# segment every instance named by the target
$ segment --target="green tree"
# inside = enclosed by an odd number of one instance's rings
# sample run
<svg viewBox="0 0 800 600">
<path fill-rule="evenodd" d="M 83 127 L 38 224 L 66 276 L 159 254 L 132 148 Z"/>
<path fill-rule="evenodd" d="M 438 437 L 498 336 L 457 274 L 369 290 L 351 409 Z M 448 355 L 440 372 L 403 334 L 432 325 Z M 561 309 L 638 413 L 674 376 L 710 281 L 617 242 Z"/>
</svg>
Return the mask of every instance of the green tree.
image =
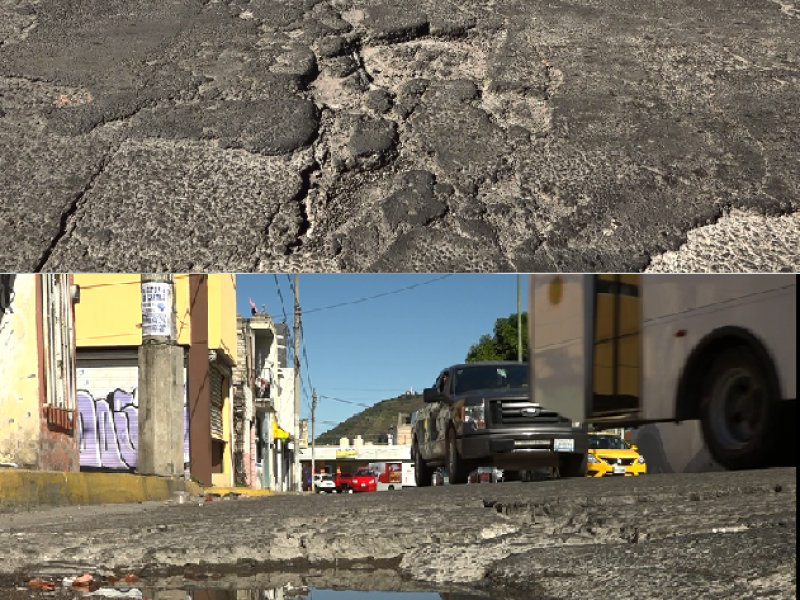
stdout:
<svg viewBox="0 0 800 600">
<path fill-rule="evenodd" d="M 477 343 L 471 346 L 466 357 L 466 363 L 497 360 L 517 360 L 518 356 L 517 321 L 517 312 L 506 318 L 497 318 L 494 327 L 493 334 L 484 334 Z M 522 347 L 523 353 L 522 357 L 524 361 L 528 361 L 528 337 L 527 312 L 523 312 L 521 316 L 522 326 Z"/>
</svg>

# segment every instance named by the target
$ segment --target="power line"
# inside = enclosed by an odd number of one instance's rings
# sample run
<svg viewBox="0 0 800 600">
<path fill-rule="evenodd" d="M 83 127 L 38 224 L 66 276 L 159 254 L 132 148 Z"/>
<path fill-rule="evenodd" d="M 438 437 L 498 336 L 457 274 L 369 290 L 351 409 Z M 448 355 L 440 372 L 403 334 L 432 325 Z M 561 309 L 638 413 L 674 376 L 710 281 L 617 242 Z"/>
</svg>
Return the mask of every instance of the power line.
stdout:
<svg viewBox="0 0 800 600">
<path fill-rule="evenodd" d="M 397 388 L 357 388 L 335 387 L 327 387 L 326 389 L 330 390 L 347 391 L 361 391 L 384 392 L 393 392 L 397 391 Z"/>
<path fill-rule="evenodd" d="M 448 274 L 426 281 L 410 285 L 399 289 L 370 296 L 347 302 L 305 310 L 304 313 L 307 314 L 346 306 L 359 303 L 403 292 L 443 280 L 452 276 L 452 274 Z"/>
<path fill-rule="evenodd" d="M 284 323 L 288 323 L 288 319 L 286 311 L 285 304 L 278 278 L 276 273 L 273 275 L 279 297 L 284 319 Z"/>
<path fill-rule="evenodd" d="M 373 405 L 369 405 L 360 403 L 345 399 L 323 395 L 318 395 L 319 398 L 324 398 L 335 401 L 352 405 L 359 406 L 369 408 Z"/>
</svg>

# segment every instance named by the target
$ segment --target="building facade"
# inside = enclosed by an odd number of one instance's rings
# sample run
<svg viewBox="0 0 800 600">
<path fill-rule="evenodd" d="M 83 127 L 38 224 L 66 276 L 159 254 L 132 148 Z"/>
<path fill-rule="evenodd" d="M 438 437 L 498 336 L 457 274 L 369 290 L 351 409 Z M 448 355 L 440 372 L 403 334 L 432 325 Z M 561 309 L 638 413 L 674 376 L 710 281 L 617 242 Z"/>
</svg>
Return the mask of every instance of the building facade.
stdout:
<svg viewBox="0 0 800 600">
<path fill-rule="evenodd" d="M 237 316 L 239 361 L 234 372 L 234 417 L 236 480 L 239 484 L 282 491 L 293 490 L 292 469 L 296 444 L 292 432 L 294 421 L 294 371 L 286 367 L 287 356 L 286 349 L 287 325 L 274 323 L 270 315 L 254 311 L 249 319 Z"/>
<path fill-rule="evenodd" d="M 39 470 L 76 471 L 80 468 L 76 422 L 75 339 L 75 305 L 80 296 L 71 275 L 21 275 L 1 274 L 0 279 L 0 379 L 3 383 L 0 387 L 0 466 Z"/>
<path fill-rule="evenodd" d="M 82 470 L 135 471 L 137 466 L 138 430 L 138 349 L 141 344 L 141 275 L 74 275 L 75 281 L 81 288 L 81 301 L 76 310 L 78 429 L 80 444 L 80 466 Z M 233 428 L 233 370 L 237 356 L 236 329 L 236 288 L 234 275 L 174 275 L 177 344 L 185 351 L 184 434 L 184 458 L 186 473 L 204 485 L 233 486 L 232 432 Z"/>
</svg>

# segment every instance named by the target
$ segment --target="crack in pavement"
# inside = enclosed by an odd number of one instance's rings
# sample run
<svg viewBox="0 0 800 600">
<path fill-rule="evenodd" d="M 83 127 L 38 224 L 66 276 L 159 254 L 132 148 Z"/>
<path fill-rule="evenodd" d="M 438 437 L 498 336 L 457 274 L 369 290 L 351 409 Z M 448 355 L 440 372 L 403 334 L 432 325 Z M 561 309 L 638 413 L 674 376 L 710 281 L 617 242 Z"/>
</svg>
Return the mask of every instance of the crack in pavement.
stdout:
<svg viewBox="0 0 800 600">
<path fill-rule="evenodd" d="M 103 156 L 98 167 L 95 171 L 89 178 L 83 189 L 76 194 L 65 211 L 61 213 L 59 230 L 41 256 L 33 271 L 37 273 L 44 271 L 45 267 L 56 247 L 64 236 L 66 235 L 70 225 L 74 225 L 71 220 L 80 207 L 84 198 L 95 186 L 98 179 L 103 173 L 121 146 L 121 141 L 117 145 L 109 154 Z"/>
</svg>

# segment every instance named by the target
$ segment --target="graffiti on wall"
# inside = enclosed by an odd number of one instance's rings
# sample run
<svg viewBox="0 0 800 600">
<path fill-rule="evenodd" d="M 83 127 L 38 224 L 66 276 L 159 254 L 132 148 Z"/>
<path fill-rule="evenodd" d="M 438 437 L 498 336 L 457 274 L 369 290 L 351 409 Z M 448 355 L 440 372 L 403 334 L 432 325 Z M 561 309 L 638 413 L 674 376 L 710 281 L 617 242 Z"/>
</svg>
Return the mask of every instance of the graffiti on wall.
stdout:
<svg viewBox="0 0 800 600">
<path fill-rule="evenodd" d="M 115 470 L 134 470 L 138 463 L 138 411 L 139 407 L 136 387 L 129 391 L 117 388 L 103 396 L 96 396 L 86 389 L 79 389 L 77 393 L 78 415 L 78 430 L 80 442 L 80 463 L 81 467 Z M 184 462 L 188 464 L 189 458 L 188 413 L 184 394 Z"/>
</svg>

